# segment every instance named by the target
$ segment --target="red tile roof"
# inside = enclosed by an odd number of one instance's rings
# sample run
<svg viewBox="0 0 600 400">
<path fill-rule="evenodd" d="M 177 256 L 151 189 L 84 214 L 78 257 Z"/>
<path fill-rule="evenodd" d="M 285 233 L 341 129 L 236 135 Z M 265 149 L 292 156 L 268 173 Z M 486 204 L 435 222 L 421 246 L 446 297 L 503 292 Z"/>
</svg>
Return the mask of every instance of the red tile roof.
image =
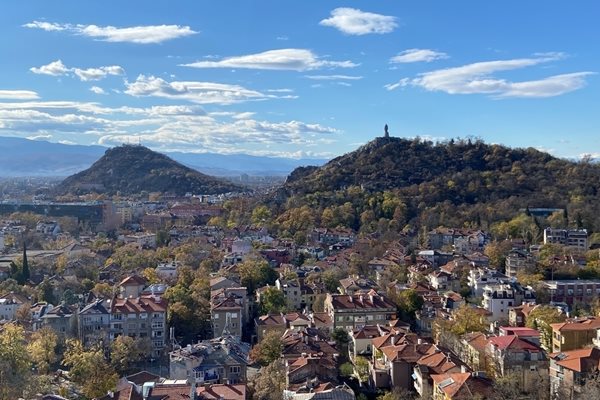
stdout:
<svg viewBox="0 0 600 400">
<path fill-rule="evenodd" d="M 515 351 L 521 350 L 535 352 L 541 352 L 542 350 L 537 346 L 533 344 L 514 335 L 504 336 L 493 337 L 489 339 L 489 343 L 494 346 L 502 350 L 507 350 L 507 349 Z"/>
<path fill-rule="evenodd" d="M 196 392 L 200 400 L 245 400 L 246 396 L 246 384 L 236 384 L 232 385 L 228 384 L 212 384 L 214 385 L 201 386 L 196 389 Z"/>
</svg>

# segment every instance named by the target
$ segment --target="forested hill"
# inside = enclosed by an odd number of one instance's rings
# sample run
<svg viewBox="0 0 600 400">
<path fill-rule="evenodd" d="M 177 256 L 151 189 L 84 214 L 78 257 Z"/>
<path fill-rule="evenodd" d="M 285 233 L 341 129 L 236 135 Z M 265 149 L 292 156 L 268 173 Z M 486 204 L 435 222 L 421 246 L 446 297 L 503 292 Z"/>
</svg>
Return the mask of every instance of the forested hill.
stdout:
<svg viewBox="0 0 600 400">
<path fill-rule="evenodd" d="M 600 186 L 600 166 L 589 161 L 575 162 L 557 158 L 532 148 L 514 149 L 499 145 L 490 145 L 478 140 L 453 140 L 437 144 L 427 140 L 380 137 L 352 152 L 332 160 L 322 167 L 297 169 L 288 178 L 278 197 L 280 208 L 290 197 L 305 199 L 310 207 L 325 207 L 349 201 L 353 204 L 356 214 L 365 211 L 364 199 L 385 191 L 391 193 L 405 204 L 407 212 L 405 220 L 415 218 L 432 220 L 426 225 L 447 224 L 454 222 L 448 214 L 463 214 L 464 221 L 478 221 L 483 218 L 491 222 L 508 216 L 519 208 L 532 207 L 549 207 L 568 208 L 589 215 L 581 218 L 592 229 L 598 224 L 594 215 Z M 357 214 L 355 228 L 361 225 Z M 362 200 L 354 199 L 360 191 Z M 432 217 L 434 212 L 446 214 Z"/>
<path fill-rule="evenodd" d="M 241 187 L 227 181 L 215 178 L 198 172 L 179 163 L 160 153 L 155 152 L 143 146 L 125 145 L 108 149 L 105 154 L 88 169 L 66 178 L 57 189 L 59 193 L 79 194 L 89 192 L 112 194 L 119 192 L 124 195 L 138 194 L 143 191 L 150 192 L 170 192 L 180 195 L 190 192 L 197 194 L 216 194 L 229 192 L 242 191 Z"/>
</svg>

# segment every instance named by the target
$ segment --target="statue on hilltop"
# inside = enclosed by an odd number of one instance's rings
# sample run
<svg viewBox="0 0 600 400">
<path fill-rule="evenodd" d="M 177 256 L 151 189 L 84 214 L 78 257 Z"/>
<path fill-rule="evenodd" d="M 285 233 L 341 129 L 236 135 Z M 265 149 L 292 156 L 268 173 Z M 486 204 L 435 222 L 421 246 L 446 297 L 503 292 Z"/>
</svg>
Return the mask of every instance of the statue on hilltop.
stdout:
<svg viewBox="0 0 600 400">
<path fill-rule="evenodd" d="M 388 126 L 389 125 L 385 124 L 384 129 L 384 136 L 385 138 L 389 138 L 389 135 Z"/>
</svg>

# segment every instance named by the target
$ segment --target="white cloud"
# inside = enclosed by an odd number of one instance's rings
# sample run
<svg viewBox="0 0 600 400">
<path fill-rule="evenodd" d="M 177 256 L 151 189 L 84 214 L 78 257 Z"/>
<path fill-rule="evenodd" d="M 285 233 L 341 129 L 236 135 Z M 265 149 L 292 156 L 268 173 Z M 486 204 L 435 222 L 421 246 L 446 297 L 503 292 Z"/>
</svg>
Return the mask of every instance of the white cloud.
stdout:
<svg viewBox="0 0 600 400">
<path fill-rule="evenodd" d="M 450 94 L 488 94 L 496 98 L 516 97 L 533 98 L 551 97 L 561 95 L 582 88 L 586 83 L 585 77 L 594 73 L 592 72 L 580 72 L 557 75 L 535 80 L 516 82 L 493 76 L 498 72 L 515 70 L 557 60 L 564 56 L 560 53 L 545 53 L 536 57 L 517 59 L 480 62 L 469 64 L 463 66 L 436 70 L 419 74 L 417 78 L 409 79 L 405 78 L 396 84 L 390 84 L 385 86 L 389 91 L 398 87 L 411 85 L 423 88 L 428 91 L 440 91 Z"/>
<path fill-rule="evenodd" d="M 120 144 L 129 140 L 137 142 L 138 136 L 146 145 L 159 149 L 168 149 L 182 151 L 209 151 L 223 153 L 252 153 L 267 152 L 272 155 L 290 156 L 290 145 L 297 151 L 308 154 L 308 149 L 314 147 L 323 148 L 334 141 L 337 130 L 328 126 L 297 121 L 272 121 L 256 120 L 252 112 L 214 112 L 208 115 L 199 105 L 167 105 L 144 108 L 130 107 L 105 107 L 97 103 L 85 103 L 62 101 L 31 101 L 25 102 L 0 103 L 0 134 L 50 140 L 49 131 L 54 141 L 83 142 L 98 142 L 104 144 Z"/>
<path fill-rule="evenodd" d="M 53 136 L 50 134 L 46 134 L 44 135 L 28 136 L 27 139 L 32 140 L 37 140 L 46 141 L 52 138 Z"/>
<path fill-rule="evenodd" d="M 408 78 L 404 78 L 402 79 L 396 83 L 392 84 L 388 84 L 384 85 L 384 89 L 385 88 L 389 91 L 391 91 L 396 89 L 399 87 L 404 87 L 411 83 L 409 82 L 412 81 Z"/>
<path fill-rule="evenodd" d="M 507 90 L 497 96 L 498 98 L 513 97 L 539 97 L 539 98 L 556 96 L 560 95 L 583 88 L 587 84 L 585 77 L 594 74 L 591 72 L 580 72 L 578 73 L 563 74 L 548 77 L 540 80 L 520 82 L 511 83 Z"/>
<path fill-rule="evenodd" d="M 25 90 L 0 90 L 0 99 L 19 100 L 34 100 L 39 98 L 39 95 L 35 91 Z"/>
<path fill-rule="evenodd" d="M 403 63 L 426 62 L 430 62 L 441 59 L 446 59 L 450 57 L 445 53 L 432 50 L 428 49 L 408 49 L 391 58 L 390 63 Z"/>
<path fill-rule="evenodd" d="M 104 95 L 107 94 L 103 89 L 97 86 L 92 86 L 90 89 L 93 93 L 98 94 Z"/>
<path fill-rule="evenodd" d="M 289 48 L 285 49 L 270 50 L 261 53 L 225 58 L 218 61 L 198 61 L 193 63 L 180 65 L 184 66 L 198 68 L 239 68 L 254 69 L 277 70 L 285 70 L 304 71 L 325 68 L 351 68 L 359 65 L 349 61 L 330 61 L 321 59 L 311 51 L 304 49 L 295 49 Z"/>
<path fill-rule="evenodd" d="M 60 59 L 47 64 L 40 67 L 34 67 L 30 68 L 30 71 L 36 74 L 41 74 L 55 76 L 59 76 L 67 74 L 71 70 L 65 66 Z"/>
<path fill-rule="evenodd" d="M 294 91 L 293 89 L 287 88 L 282 88 L 280 89 L 271 89 L 267 90 L 267 92 L 274 93 L 293 93 Z"/>
<path fill-rule="evenodd" d="M 313 80 L 360 80 L 364 77 L 360 76 L 359 76 L 337 75 L 305 75 L 306 78 Z"/>
<path fill-rule="evenodd" d="M 52 23 L 40 21 L 34 21 L 23 25 L 23 27 L 39 29 L 47 31 L 67 31 L 73 34 L 80 35 L 108 42 L 124 42 L 140 44 L 155 44 L 178 38 L 189 36 L 198 33 L 188 26 L 172 25 L 153 25 L 126 27 L 120 28 L 112 26 L 82 25 Z"/>
<path fill-rule="evenodd" d="M 123 68 L 119 66 L 102 66 L 104 67 L 83 69 L 75 68 L 73 70 L 74 74 L 78 76 L 81 81 L 99 80 L 104 78 L 108 75 L 123 75 L 125 72 Z"/>
<path fill-rule="evenodd" d="M 256 114 L 253 112 L 242 112 L 244 113 L 239 113 L 232 116 L 232 118 L 239 120 L 244 119 L 250 119 Z"/>
<path fill-rule="evenodd" d="M 63 76 L 71 74 L 78 77 L 82 81 L 86 81 L 99 80 L 104 78 L 108 75 L 123 75 L 125 72 L 122 67 L 115 65 L 84 69 L 78 68 L 70 68 L 64 65 L 60 59 L 39 67 L 33 67 L 29 69 L 34 73 L 55 76 Z"/>
<path fill-rule="evenodd" d="M 41 29 L 47 31 L 61 31 L 67 29 L 64 25 L 59 24 L 55 23 L 51 23 L 43 21 L 34 21 L 23 25 L 23 27 Z"/>
<path fill-rule="evenodd" d="M 396 17 L 367 12 L 364 12 L 358 9 L 341 7 L 334 9 L 331 13 L 331 17 L 320 21 L 320 25 L 333 27 L 346 34 L 352 35 L 379 34 L 391 33 L 398 26 Z"/>
<path fill-rule="evenodd" d="M 135 82 L 126 82 L 127 89 L 125 93 L 133 96 L 140 97 L 150 96 L 177 99 L 183 99 L 200 104 L 230 104 L 253 100 L 262 100 L 277 97 L 273 95 L 266 95 L 257 91 L 247 89 L 241 86 L 208 82 L 182 81 L 178 81 L 168 82 L 159 77 L 151 76 L 139 75 Z"/>
</svg>

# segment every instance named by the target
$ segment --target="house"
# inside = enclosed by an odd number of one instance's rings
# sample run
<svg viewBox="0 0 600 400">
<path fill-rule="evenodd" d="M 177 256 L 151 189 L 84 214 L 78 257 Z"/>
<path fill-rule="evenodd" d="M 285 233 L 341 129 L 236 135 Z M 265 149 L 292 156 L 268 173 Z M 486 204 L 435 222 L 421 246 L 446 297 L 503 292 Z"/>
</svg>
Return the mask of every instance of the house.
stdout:
<svg viewBox="0 0 600 400">
<path fill-rule="evenodd" d="M 365 294 L 346 295 L 340 294 L 327 294 L 324 307 L 333 322 L 333 328 L 342 328 L 350 331 L 365 325 L 380 324 L 384 324 L 388 321 L 396 318 L 397 306 L 385 296 L 378 294 L 376 291 L 372 290 Z"/>
<path fill-rule="evenodd" d="M 509 277 L 516 277 L 518 273 L 529 273 L 535 267 L 535 263 L 534 259 L 530 253 L 524 250 L 516 249 L 512 249 L 507 255 L 505 264 L 506 266 L 506 275 Z"/>
<path fill-rule="evenodd" d="M 249 344 L 241 342 L 237 337 L 227 336 L 208 340 L 181 348 L 175 349 L 169 353 L 170 365 L 170 379 L 186 379 L 198 385 L 213 384 L 233 384 L 246 382 L 247 374 L 248 355 L 250 348 Z"/>
<path fill-rule="evenodd" d="M 593 341 L 596 337 L 596 332 L 600 325 L 600 318 L 592 317 L 578 318 L 568 320 L 564 322 L 551 324 L 552 332 L 552 352 L 562 352 L 579 349 L 593 344 Z"/>
<path fill-rule="evenodd" d="M 178 274 L 179 262 L 175 261 L 171 261 L 170 263 L 159 263 L 155 269 L 157 276 L 164 280 L 176 280 Z"/>
<path fill-rule="evenodd" d="M 434 267 L 438 267 L 445 264 L 449 262 L 453 259 L 453 254 L 449 252 L 444 252 L 437 250 L 422 250 L 418 252 L 418 256 L 424 260 L 429 264 Z"/>
<path fill-rule="evenodd" d="M 244 304 L 243 303 L 243 298 L 233 293 L 224 298 L 217 298 L 211 302 L 211 317 L 213 333 L 213 337 L 219 337 L 229 335 L 240 338 L 242 337 L 242 329 L 244 324 L 243 317 Z"/>
<path fill-rule="evenodd" d="M 133 243 L 137 244 L 141 248 L 156 248 L 157 242 L 157 235 L 154 233 L 138 233 L 131 235 L 126 235 L 122 238 L 125 244 Z"/>
<path fill-rule="evenodd" d="M 341 294 L 352 295 L 359 293 L 366 293 L 373 289 L 377 289 L 377 284 L 368 278 L 363 278 L 355 275 L 340 280 L 340 284 L 338 289 Z"/>
<path fill-rule="evenodd" d="M 197 400 L 246 400 L 246 384 L 208 384 L 196 388 Z"/>
<path fill-rule="evenodd" d="M 433 383 L 433 400 L 464 400 L 476 398 L 487 398 L 492 392 L 492 381 L 482 376 L 478 373 L 458 372 L 460 373 L 446 373 L 431 376 Z"/>
<path fill-rule="evenodd" d="M 10 292 L 0 297 L 0 320 L 12 321 L 16 319 L 17 310 L 22 307 L 30 304 L 29 299 L 21 294 Z"/>
<path fill-rule="evenodd" d="M 540 305 L 533 303 L 523 303 L 522 305 L 510 308 L 509 311 L 509 325 L 515 327 L 523 327 L 526 325 L 528 316 L 533 310 Z"/>
<path fill-rule="evenodd" d="M 509 307 L 519 306 L 525 301 L 530 303 L 535 301 L 535 293 L 531 287 L 524 287 L 517 283 L 514 282 L 510 283 L 501 283 L 487 284 L 483 286 L 483 296 L 482 307 L 492 314 L 491 321 L 508 321 L 509 311 Z"/>
<path fill-rule="evenodd" d="M 282 336 L 283 349 L 281 353 L 284 360 L 295 360 L 303 356 L 303 354 L 310 355 L 314 355 L 324 357 L 335 363 L 339 356 L 339 352 L 334 343 L 330 341 L 329 336 L 315 328 L 307 328 L 297 331 L 291 330 L 287 330 Z"/>
<path fill-rule="evenodd" d="M 131 298 L 138 297 L 143 291 L 147 284 L 145 279 L 138 275 L 130 275 L 122 280 L 118 285 L 119 297 L 124 298 Z"/>
<path fill-rule="evenodd" d="M 468 284 L 474 297 L 482 297 L 483 295 L 485 285 L 491 284 L 508 283 L 510 279 L 505 275 L 493 269 L 486 268 L 480 267 L 470 269 L 468 277 Z"/>
<path fill-rule="evenodd" d="M 210 287 L 211 291 L 215 291 L 215 290 L 233 287 L 238 287 L 241 285 L 237 282 L 232 280 L 225 277 L 218 277 L 210 279 Z"/>
<path fill-rule="evenodd" d="M 532 393 L 539 389 L 539 381 L 543 381 L 547 378 L 548 372 L 548 361 L 543 351 L 539 346 L 539 344 L 535 344 L 516 335 L 510 335 L 506 336 L 499 336 L 490 338 L 488 342 L 487 351 L 489 358 L 489 365 L 496 378 L 510 376 L 513 381 L 519 388 L 521 392 Z"/>
<path fill-rule="evenodd" d="M 349 348 L 349 352 L 353 359 L 358 356 L 372 356 L 373 346 L 373 339 L 377 338 L 385 334 L 388 334 L 390 331 L 379 325 L 366 325 L 366 326 L 353 330 L 350 336 L 351 340 Z"/>
<path fill-rule="evenodd" d="M 337 382 L 338 372 L 336 368 L 336 360 L 329 357 L 325 354 L 321 354 L 302 353 L 298 358 L 285 360 L 286 372 L 286 385 L 288 389 L 294 390 L 306 385 L 307 381 L 311 382 L 315 381 L 322 382 Z"/>
<path fill-rule="evenodd" d="M 282 336 L 287 330 L 296 331 L 300 331 L 309 328 L 316 328 L 323 332 L 327 332 L 331 323 L 330 319 L 326 313 L 303 313 L 293 312 L 291 313 L 269 314 L 257 317 L 255 320 L 255 325 L 257 337 L 257 342 L 260 342 L 268 333 L 273 331 L 280 332 Z"/>
<path fill-rule="evenodd" d="M 588 248 L 588 234 L 586 229 L 567 229 L 551 228 L 549 227 L 544 230 L 544 244 L 559 244 L 570 247 L 574 247 L 586 251 Z"/>
<path fill-rule="evenodd" d="M 377 338 L 373 339 L 373 353 L 370 363 L 370 369 L 371 373 L 370 382 L 374 388 L 379 388 L 400 387 L 409 390 L 415 387 L 412 376 L 414 372 L 414 368 L 418 360 L 424 356 L 431 353 L 435 347 L 433 344 L 427 343 L 414 333 L 400 333 L 392 332 Z"/>
<path fill-rule="evenodd" d="M 581 392 L 585 382 L 586 378 L 595 377 L 598 372 L 600 364 L 600 349 L 594 347 L 582 349 L 556 352 L 549 355 L 550 361 L 549 373 L 550 377 L 550 389 L 552 398 L 572 399 L 577 398 L 577 394 Z"/>
<path fill-rule="evenodd" d="M 440 374 L 458 372 L 466 372 L 466 365 L 448 350 L 436 346 L 430 350 L 430 353 L 423 356 L 417 361 L 413 369 L 414 388 L 421 397 L 428 400 L 433 394 L 433 381 L 431 376 Z"/>
<path fill-rule="evenodd" d="M 47 312 L 41 318 L 41 327 L 48 327 L 54 330 L 61 339 L 72 337 L 76 334 L 77 328 L 77 313 L 74 307 L 61 303 Z"/>
</svg>

